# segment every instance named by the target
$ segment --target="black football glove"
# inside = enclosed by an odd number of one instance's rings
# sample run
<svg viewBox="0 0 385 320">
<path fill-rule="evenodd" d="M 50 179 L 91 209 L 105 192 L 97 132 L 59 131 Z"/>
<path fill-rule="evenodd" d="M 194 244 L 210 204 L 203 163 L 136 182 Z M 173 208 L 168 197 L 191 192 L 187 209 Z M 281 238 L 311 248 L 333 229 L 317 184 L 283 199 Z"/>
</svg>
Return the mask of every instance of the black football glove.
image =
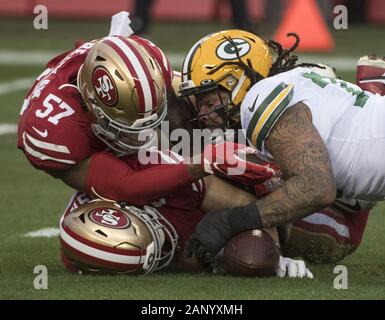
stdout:
<svg viewBox="0 0 385 320">
<path fill-rule="evenodd" d="M 195 231 L 187 242 L 185 249 L 185 256 L 188 257 L 196 256 L 201 264 L 205 267 L 209 267 L 213 264 L 215 255 L 221 250 L 232 237 L 241 232 L 254 229 L 261 229 L 262 227 L 260 214 L 255 202 L 254 202 L 246 206 L 231 208 L 217 211 L 206 214 L 196 227 Z"/>
</svg>

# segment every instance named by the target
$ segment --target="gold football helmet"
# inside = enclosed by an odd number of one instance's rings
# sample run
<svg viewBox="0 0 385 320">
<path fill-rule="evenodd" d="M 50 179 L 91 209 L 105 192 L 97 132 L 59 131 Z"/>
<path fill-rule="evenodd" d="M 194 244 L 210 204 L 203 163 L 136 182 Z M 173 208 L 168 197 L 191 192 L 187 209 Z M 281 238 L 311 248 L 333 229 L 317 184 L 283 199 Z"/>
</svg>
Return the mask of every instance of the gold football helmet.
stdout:
<svg viewBox="0 0 385 320">
<path fill-rule="evenodd" d="M 117 152 L 124 153 L 135 151 L 152 143 L 156 136 L 154 129 L 158 127 L 167 113 L 166 87 L 161 68 L 144 47 L 133 39 L 121 37 L 109 37 L 101 39 L 90 49 L 78 74 L 78 86 L 87 107 L 94 119 L 93 132 L 110 147 Z"/>
<path fill-rule="evenodd" d="M 219 106 L 214 110 L 224 117 L 228 120 L 238 121 L 239 117 L 238 107 L 243 100 L 247 92 L 254 83 L 267 76 L 272 65 L 272 56 L 269 47 L 264 40 L 251 33 L 241 30 L 227 30 L 210 34 L 195 43 L 186 56 L 183 64 L 182 75 L 182 82 L 180 87 L 181 97 L 192 97 L 221 88 L 229 91 L 229 101 L 222 101 L 223 105 Z M 191 104 L 199 113 L 199 106 L 196 106 L 192 99 Z"/>
<path fill-rule="evenodd" d="M 132 206 L 126 206 L 110 201 L 97 199 L 89 202 L 62 217 L 60 224 L 60 236 L 61 249 L 67 263 L 71 263 L 71 269 L 86 273 L 108 273 L 147 274 L 165 267 L 170 263 L 174 255 L 178 237 L 174 227 L 154 208 L 146 206 L 142 209 Z"/>
</svg>

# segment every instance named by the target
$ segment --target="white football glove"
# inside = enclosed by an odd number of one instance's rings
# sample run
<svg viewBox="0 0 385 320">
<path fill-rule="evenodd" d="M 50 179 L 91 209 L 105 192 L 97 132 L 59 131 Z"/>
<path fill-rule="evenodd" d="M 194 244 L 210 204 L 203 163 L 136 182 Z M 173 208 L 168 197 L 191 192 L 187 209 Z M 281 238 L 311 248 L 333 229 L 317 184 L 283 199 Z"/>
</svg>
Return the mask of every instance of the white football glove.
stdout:
<svg viewBox="0 0 385 320">
<path fill-rule="evenodd" d="M 315 277 L 313 275 L 311 272 L 306 266 L 304 261 L 300 260 L 295 260 L 281 256 L 280 257 L 279 264 L 276 271 L 276 276 L 281 278 L 285 277 L 296 278 L 307 278 L 311 279 Z"/>
</svg>

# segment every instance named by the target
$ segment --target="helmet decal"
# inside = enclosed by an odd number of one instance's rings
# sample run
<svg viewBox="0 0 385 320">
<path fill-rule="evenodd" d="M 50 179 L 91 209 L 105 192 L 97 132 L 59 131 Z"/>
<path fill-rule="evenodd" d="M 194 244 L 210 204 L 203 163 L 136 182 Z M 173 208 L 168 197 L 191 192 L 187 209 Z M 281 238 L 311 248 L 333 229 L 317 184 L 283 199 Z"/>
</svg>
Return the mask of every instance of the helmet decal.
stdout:
<svg viewBox="0 0 385 320">
<path fill-rule="evenodd" d="M 95 93 L 101 101 L 105 104 L 109 106 L 116 106 L 118 99 L 118 95 L 114 81 L 109 73 L 104 67 L 99 67 L 94 70 L 92 77 L 93 86 Z"/>
<path fill-rule="evenodd" d="M 93 210 L 89 213 L 89 217 L 91 221 L 95 222 L 96 224 L 101 225 L 107 227 L 118 229 L 122 229 L 130 227 L 131 222 L 127 216 L 122 212 L 118 210 L 110 208 L 106 208 L 102 207 L 103 208 L 98 208 Z"/>
<path fill-rule="evenodd" d="M 220 59 L 227 60 L 233 60 L 237 58 L 237 52 L 235 47 L 234 49 L 234 43 L 238 49 L 238 53 L 240 57 L 241 57 L 245 55 L 249 52 L 251 47 L 249 41 L 248 43 L 245 39 L 235 38 L 231 40 L 234 42 L 233 43 L 227 39 L 220 44 L 217 48 L 216 50 L 216 54 Z"/>
</svg>

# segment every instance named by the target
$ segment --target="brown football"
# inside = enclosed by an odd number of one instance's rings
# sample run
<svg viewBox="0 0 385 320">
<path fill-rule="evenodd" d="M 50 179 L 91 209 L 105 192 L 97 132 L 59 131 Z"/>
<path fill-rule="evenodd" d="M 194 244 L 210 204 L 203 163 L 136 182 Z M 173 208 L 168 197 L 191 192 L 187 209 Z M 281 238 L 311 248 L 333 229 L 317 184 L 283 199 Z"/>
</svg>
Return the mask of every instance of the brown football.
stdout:
<svg viewBox="0 0 385 320">
<path fill-rule="evenodd" d="M 232 238 L 225 247 L 224 252 L 224 264 L 226 271 L 234 275 L 252 277 L 265 277 L 274 276 L 279 262 L 279 247 L 270 235 L 266 231 L 256 230 L 250 230 L 241 233 Z"/>
</svg>

